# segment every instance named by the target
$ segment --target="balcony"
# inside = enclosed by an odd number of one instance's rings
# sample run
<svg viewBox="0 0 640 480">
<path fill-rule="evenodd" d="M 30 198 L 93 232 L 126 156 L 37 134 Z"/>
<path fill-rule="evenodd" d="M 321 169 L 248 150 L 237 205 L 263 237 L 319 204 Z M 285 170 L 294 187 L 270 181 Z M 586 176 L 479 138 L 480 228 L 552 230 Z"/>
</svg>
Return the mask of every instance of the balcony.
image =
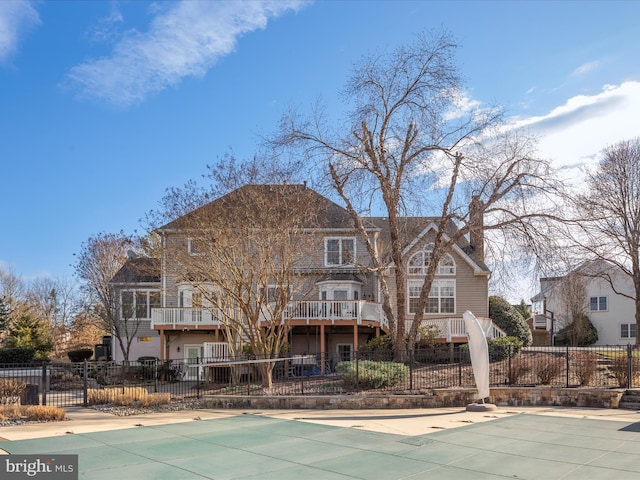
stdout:
<svg viewBox="0 0 640 480">
<path fill-rule="evenodd" d="M 288 304 L 285 313 L 285 317 L 288 321 L 303 322 L 308 324 L 313 321 L 325 321 L 332 324 L 344 321 L 354 321 L 358 324 L 365 322 L 376 322 L 384 329 L 388 329 L 388 323 L 380 304 L 361 300 L 347 300 L 345 301 L 295 301 Z M 151 328 L 164 327 L 170 327 L 174 329 L 189 328 L 217 327 L 221 325 L 220 316 L 212 313 L 210 309 L 192 308 L 153 308 L 151 319 Z"/>
<path fill-rule="evenodd" d="M 290 322 L 310 324 L 320 321 L 328 324 L 337 325 L 343 322 L 354 322 L 358 325 L 376 323 L 384 330 L 388 331 L 388 320 L 384 315 L 380 304 L 361 300 L 348 300 L 344 301 L 300 301 L 290 302 L 287 306 L 285 317 Z M 151 328 L 170 327 L 177 330 L 185 328 L 194 329 L 218 327 L 222 325 L 219 314 L 214 316 L 210 310 L 195 308 L 152 308 Z M 455 338 L 466 338 L 466 331 L 464 319 L 460 317 L 424 319 L 422 324 L 426 326 L 433 325 L 439 331 L 439 336 L 449 343 Z M 479 318 L 482 327 L 486 337 L 491 339 L 507 335 L 499 328 L 489 318 Z"/>
<path fill-rule="evenodd" d="M 151 328 L 167 326 L 177 329 L 188 327 L 192 328 L 220 326 L 221 322 L 213 316 L 211 311 L 207 309 L 195 308 L 153 308 L 151 316 Z"/>
<path fill-rule="evenodd" d="M 379 326 L 386 330 L 388 329 L 388 322 L 382 311 L 381 304 L 362 300 L 322 300 L 320 301 L 304 301 L 292 302 L 288 304 L 285 315 L 289 320 L 304 321 L 308 324 L 312 321 L 317 320 L 322 320 L 334 324 L 341 321 L 355 321 L 359 326 L 363 322 L 374 322 L 379 323 Z"/>
</svg>

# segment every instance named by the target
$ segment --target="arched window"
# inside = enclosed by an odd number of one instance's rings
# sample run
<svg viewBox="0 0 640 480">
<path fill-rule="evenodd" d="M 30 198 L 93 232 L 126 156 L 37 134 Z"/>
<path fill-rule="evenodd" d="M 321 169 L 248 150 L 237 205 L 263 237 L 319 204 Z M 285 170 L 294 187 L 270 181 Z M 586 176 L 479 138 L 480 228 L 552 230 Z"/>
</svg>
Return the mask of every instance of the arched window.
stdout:
<svg viewBox="0 0 640 480">
<path fill-rule="evenodd" d="M 425 275 L 429 266 L 432 250 L 433 252 L 433 244 L 428 244 L 424 250 L 417 252 L 411 256 L 408 262 L 408 271 L 409 275 Z M 455 275 L 455 262 L 453 258 L 450 254 L 444 254 L 440 260 L 436 271 L 436 275 Z"/>
</svg>

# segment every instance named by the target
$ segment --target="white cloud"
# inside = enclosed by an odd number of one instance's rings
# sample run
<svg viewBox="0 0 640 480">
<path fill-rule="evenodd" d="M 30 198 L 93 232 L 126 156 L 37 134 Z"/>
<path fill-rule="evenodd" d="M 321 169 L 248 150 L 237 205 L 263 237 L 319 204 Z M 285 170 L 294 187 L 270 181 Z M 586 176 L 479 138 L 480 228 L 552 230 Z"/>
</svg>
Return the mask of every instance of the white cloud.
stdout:
<svg viewBox="0 0 640 480">
<path fill-rule="evenodd" d="M 290 10 L 296 10 L 306 3 L 301 0 L 279 1 L 219 1 L 213 2 L 183 1 L 156 12 L 146 32 L 129 31 L 115 44 L 111 56 L 88 61 L 72 68 L 68 74 L 68 85 L 77 90 L 81 97 L 94 99 L 122 107 L 126 107 L 141 102 L 149 95 L 179 84 L 184 77 L 202 77 L 221 58 L 234 51 L 238 38 L 251 31 L 265 28 L 269 19 L 277 17 Z"/>
<path fill-rule="evenodd" d="M 627 139 L 640 135 L 638 128 L 637 117 L 640 110 L 640 81 L 628 81 L 618 85 L 605 85 L 599 93 L 592 95 L 578 95 L 568 99 L 564 104 L 555 108 L 545 115 L 535 117 L 514 119 L 514 126 L 527 128 L 539 136 L 539 148 L 541 153 L 552 161 L 557 168 L 566 169 L 568 177 L 582 176 L 583 169 L 594 165 L 599 158 L 600 152 L 606 147 Z"/>
<path fill-rule="evenodd" d="M 444 120 L 449 121 L 461 118 L 476 110 L 481 106 L 481 102 L 474 99 L 469 96 L 464 92 L 459 91 L 454 94 L 453 103 L 453 108 L 446 113 Z"/>
<path fill-rule="evenodd" d="M 19 41 L 24 34 L 31 28 L 40 24 L 40 19 L 38 13 L 30 2 L 25 0 L 5 0 L 0 2 L 0 63 L 6 62 L 17 50 Z"/>
</svg>

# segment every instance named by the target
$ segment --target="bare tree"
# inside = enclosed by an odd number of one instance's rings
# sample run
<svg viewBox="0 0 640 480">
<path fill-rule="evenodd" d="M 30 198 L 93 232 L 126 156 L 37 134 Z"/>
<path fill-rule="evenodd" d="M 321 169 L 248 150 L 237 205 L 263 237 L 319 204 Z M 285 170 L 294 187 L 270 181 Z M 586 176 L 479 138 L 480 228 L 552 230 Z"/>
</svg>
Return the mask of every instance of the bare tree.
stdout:
<svg viewBox="0 0 640 480">
<path fill-rule="evenodd" d="M 560 310 L 557 316 L 561 323 L 560 327 L 572 327 L 567 329 L 567 338 L 569 345 L 577 346 L 586 329 L 586 323 L 585 318 L 588 306 L 587 287 L 589 277 L 583 274 L 578 270 L 574 270 L 559 281 L 558 290 L 559 302 Z"/>
<path fill-rule="evenodd" d="M 330 123 L 317 108 L 312 120 L 303 120 L 294 112 L 283 119 L 275 145 L 301 147 L 307 158 L 317 159 L 326 167 L 333 186 L 344 203 L 364 241 L 381 285 L 383 309 L 389 320 L 397 355 L 406 348 L 413 348 L 439 262 L 451 247 L 467 235 L 480 258 L 484 255 L 483 232 L 493 229 L 505 238 L 505 245 L 519 244 L 535 251 L 541 244 L 534 234 L 547 230 L 534 227 L 534 222 L 553 218 L 553 205 L 536 197 L 549 197 L 558 187 L 552 180 L 549 163 L 535 156 L 535 141 L 523 133 L 500 130 L 502 113 L 499 109 L 467 109 L 460 76 L 454 61 L 454 53 L 457 47 L 451 35 L 446 32 L 419 36 L 413 44 L 399 47 L 388 54 L 374 54 L 366 57 L 355 68 L 345 91 L 347 101 L 353 102 L 353 109 L 345 124 Z M 425 260 L 427 270 L 421 290 L 417 312 L 407 332 L 406 263 L 403 252 L 407 239 L 402 215 L 432 215 L 437 227 L 432 248 Z M 366 231 L 363 215 L 383 211 L 390 234 L 390 250 L 379 250 Z M 393 270 L 396 296 L 394 305 L 385 273 Z"/>
<path fill-rule="evenodd" d="M 104 323 L 102 319 L 96 315 L 94 309 L 82 309 L 74 318 L 72 324 L 69 330 L 69 337 L 68 341 L 69 349 L 90 348 L 97 344 L 101 343 L 103 336 L 112 333 L 104 329 Z"/>
<path fill-rule="evenodd" d="M 5 305 L 8 307 L 9 311 L 14 312 L 18 311 L 25 303 L 26 286 L 23 280 L 13 269 L 0 267 L 0 295 L 4 300 Z"/>
<path fill-rule="evenodd" d="M 33 315 L 42 320 L 47 327 L 54 342 L 54 355 L 59 356 L 66 350 L 69 338 L 69 331 L 75 317 L 82 307 L 77 286 L 69 280 L 46 278 L 37 278 L 27 284 L 26 300 Z"/>
<path fill-rule="evenodd" d="M 301 159 L 284 158 L 275 154 L 256 154 L 251 159 L 239 160 L 231 149 L 230 149 L 212 163 L 206 166 L 206 171 L 202 176 L 206 184 L 204 185 L 193 179 L 189 180 L 181 187 L 168 187 L 158 203 L 158 207 L 146 213 L 142 223 L 145 229 L 151 232 L 149 237 L 143 242 L 143 246 L 153 247 L 153 232 L 156 228 L 185 215 L 221 196 L 244 185 L 301 183 L 308 179 L 304 175 L 305 167 Z"/>
<path fill-rule="evenodd" d="M 258 359 L 268 360 L 279 357 L 287 342 L 288 324 L 288 304 L 294 295 L 302 295 L 305 282 L 300 280 L 308 253 L 310 235 L 304 231 L 312 223 L 315 193 L 301 185 L 246 185 L 171 223 L 167 231 L 178 232 L 173 240 L 167 239 L 168 248 L 173 247 L 169 253 L 181 268 L 180 277 L 194 286 L 203 298 L 203 307 L 210 309 L 213 316 L 219 320 L 225 331 L 231 354 L 239 354 L 244 343 Z M 271 388 L 274 362 L 265 361 L 259 364 L 264 389 Z"/>
<path fill-rule="evenodd" d="M 105 330 L 110 331 L 117 341 L 124 356 L 125 363 L 129 361 L 129 353 L 132 342 L 136 335 L 140 322 L 135 316 L 126 315 L 120 319 L 121 304 L 117 289 L 110 283 L 116 274 L 126 263 L 129 251 L 139 251 L 139 245 L 137 239 L 122 232 L 116 233 L 101 233 L 91 237 L 83 243 L 75 265 L 75 271 L 78 278 L 82 280 L 90 302 L 96 313 L 101 318 Z"/>
<path fill-rule="evenodd" d="M 630 139 L 604 149 L 601 159 L 596 168 L 588 174 L 585 193 L 577 196 L 575 204 L 578 215 L 580 228 L 579 233 L 572 236 L 573 241 L 580 247 L 587 258 L 602 260 L 615 267 L 632 281 L 634 294 L 617 289 L 615 278 L 608 274 L 612 270 L 604 270 L 602 277 L 609 282 L 615 293 L 635 301 L 635 319 L 637 328 L 640 328 L 640 137 Z M 640 344 L 640 336 L 636 336 L 636 344 Z"/>
</svg>

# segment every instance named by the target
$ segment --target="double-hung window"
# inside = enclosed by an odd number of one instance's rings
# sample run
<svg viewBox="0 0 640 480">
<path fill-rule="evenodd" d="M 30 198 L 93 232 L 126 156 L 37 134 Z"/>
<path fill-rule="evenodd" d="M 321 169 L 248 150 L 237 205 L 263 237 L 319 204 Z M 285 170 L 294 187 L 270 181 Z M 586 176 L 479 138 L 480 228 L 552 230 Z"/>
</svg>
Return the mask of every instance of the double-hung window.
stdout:
<svg viewBox="0 0 640 480">
<path fill-rule="evenodd" d="M 590 311 L 605 311 L 608 309 L 607 302 L 607 297 L 605 296 L 592 296 L 594 297 L 590 297 Z"/>
<path fill-rule="evenodd" d="M 434 280 L 432 284 L 426 306 L 425 313 L 432 314 L 440 314 L 455 313 L 455 280 Z M 422 280 L 409 280 L 408 285 L 408 300 L 409 314 L 417 314 L 420 292 L 424 281 Z"/>
<path fill-rule="evenodd" d="M 627 339 L 636 338 L 636 324 L 634 323 L 631 323 L 627 324 L 621 324 L 620 337 L 624 339 Z"/>
<path fill-rule="evenodd" d="M 287 288 L 283 286 L 273 285 L 268 285 L 265 291 L 265 287 L 260 287 L 260 291 L 265 294 L 265 298 L 267 303 L 273 303 L 279 300 L 287 301 L 291 296 L 291 288 L 287 289 Z"/>
<path fill-rule="evenodd" d="M 325 266 L 332 266 L 353 265 L 355 261 L 355 237 L 330 237 L 325 239 Z"/>
<path fill-rule="evenodd" d="M 137 290 L 133 291 L 121 291 L 121 314 L 123 319 L 151 319 L 151 309 L 160 307 L 160 292 L 152 290 Z"/>
<path fill-rule="evenodd" d="M 188 238 L 188 249 L 189 255 L 194 256 L 201 256 L 205 254 L 205 246 L 204 239 L 200 238 Z"/>
</svg>

